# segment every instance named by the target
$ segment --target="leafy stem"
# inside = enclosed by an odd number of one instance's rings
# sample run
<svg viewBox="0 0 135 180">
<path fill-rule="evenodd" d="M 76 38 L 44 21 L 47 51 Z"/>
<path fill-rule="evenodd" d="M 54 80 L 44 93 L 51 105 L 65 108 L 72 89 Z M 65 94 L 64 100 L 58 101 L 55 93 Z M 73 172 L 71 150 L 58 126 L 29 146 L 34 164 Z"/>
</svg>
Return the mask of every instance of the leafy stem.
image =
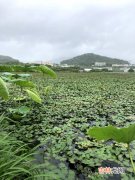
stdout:
<svg viewBox="0 0 135 180">
<path fill-rule="evenodd" d="M 135 173 L 135 167 L 131 153 L 130 149 L 130 145 L 128 143 L 128 149 L 127 147 L 129 155 L 131 163 L 134 173 Z"/>
</svg>

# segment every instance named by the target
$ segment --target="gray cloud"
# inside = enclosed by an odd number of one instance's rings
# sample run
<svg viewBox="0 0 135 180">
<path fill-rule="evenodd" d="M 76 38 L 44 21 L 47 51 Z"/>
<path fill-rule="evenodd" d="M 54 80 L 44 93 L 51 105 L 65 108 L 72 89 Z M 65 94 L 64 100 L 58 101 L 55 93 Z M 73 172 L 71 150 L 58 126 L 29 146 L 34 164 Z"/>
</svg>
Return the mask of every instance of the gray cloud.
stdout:
<svg viewBox="0 0 135 180">
<path fill-rule="evenodd" d="M 119 2 L 112 0 L 109 1 L 105 0 L 98 1 L 86 0 L 72 0 L 67 1 L 57 0 L 29 0 L 25 1 L 21 0 L 0 0 L 0 54 L 14 56 L 12 57 L 18 58 L 24 61 L 41 60 L 50 60 L 59 62 L 61 60 L 81 54 L 90 52 L 99 54 L 128 60 L 135 64 L 135 26 L 134 22 L 135 16 L 135 1 L 131 0 L 119 0 Z"/>
</svg>

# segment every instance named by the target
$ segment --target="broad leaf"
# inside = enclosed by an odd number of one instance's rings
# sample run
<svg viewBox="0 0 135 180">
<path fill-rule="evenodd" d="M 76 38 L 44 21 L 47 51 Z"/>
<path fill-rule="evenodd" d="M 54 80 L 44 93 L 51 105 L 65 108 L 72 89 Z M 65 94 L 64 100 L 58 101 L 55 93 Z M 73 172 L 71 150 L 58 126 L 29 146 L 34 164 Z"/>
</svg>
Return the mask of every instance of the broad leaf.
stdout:
<svg viewBox="0 0 135 180">
<path fill-rule="evenodd" d="M 88 130 L 88 134 L 92 137 L 96 138 L 98 140 L 105 140 L 112 139 L 118 142 L 121 142 L 129 144 L 131 141 L 135 140 L 135 124 L 133 124 L 128 127 L 122 128 L 117 128 L 113 126 L 103 127 L 95 127 L 91 128 Z"/>
<path fill-rule="evenodd" d="M 34 88 L 35 86 L 35 84 L 33 82 L 21 79 L 14 79 L 16 80 L 12 80 L 12 82 L 19 86 L 23 87 L 27 87 Z"/>
<path fill-rule="evenodd" d="M 30 108 L 26 106 L 20 106 L 22 107 L 13 108 L 9 108 L 9 112 L 12 113 L 13 113 L 24 114 L 22 115 L 29 113 L 30 112 Z"/>
<path fill-rule="evenodd" d="M 36 94 L 37 94 L 38 97 L 39 95 L 39 94 L 36 89 L 30 89 L 30 91 L 31 91 Z"/>
<path fill-rule="evenodd" d="M 28 74 L 19 74 L 18 73 L 19 77 L 26 78 L 30 77 L 32 75 Z"/>
<path fill-rule="evenodd" d="M 1 74 L 4 76 L 14 76 L 15 74 L 9 72 L 5 72 Z"/>
<path fill-rule="evenodd" d="M 5 82 L 3 81 L 1 77 L 0 78 L 0 95 L 4 100 L 8 100 L 9 98 L 9 94 L 8 89 Z"/>
<path fill-rule="evenodd" d="M 26 106 L 22 106 L 18 108 L 18 112 L 21 114 L 26 114 L 30 112 L 30 108 Z"/>
<path fill-rule="evenodd" d="M 27 89 L 26 91 L 31 99 L 36 102 L 41 104 L 41 100 L 40 96 L 36 93 L 35 93 L 32 91 Z"/>
<path fill-rule="evenodd" d="M 44 74 L 46 74 L 54 78 L 58 77 L 57 76 L 55 72 L 51 69 L 46 66 L 42 65 L 41 65 L 36 68 Z"/>
</svg>

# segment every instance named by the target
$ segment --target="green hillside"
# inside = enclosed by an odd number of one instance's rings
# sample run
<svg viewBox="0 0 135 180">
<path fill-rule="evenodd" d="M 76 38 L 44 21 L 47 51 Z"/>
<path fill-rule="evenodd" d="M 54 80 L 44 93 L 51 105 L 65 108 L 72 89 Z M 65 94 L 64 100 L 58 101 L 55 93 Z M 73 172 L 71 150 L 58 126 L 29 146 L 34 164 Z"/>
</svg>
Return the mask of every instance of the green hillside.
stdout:
<svg viewBox="0 0 135 180">
<path fill-rule="evenodd" d="M 93 65 L 94 65 L 95 62 L 106 62 L 107 65 L 110 66 L 113 64 L 129 64 L 129 62 L 127 61 L 114 58 L 104 57 L 106 56 L 97 55 L 92 53 L 88 53 L 86 54 L 85 54 L 78 56 L 75 57 L 70 59 L 61 61 L 61 64 L 65 64 L 78 66 L 87 67 Z"/>
<path fill-rule="evenodd" d="M 0 64 L 18 64 L 19 62 L 19 60 L 13 58 L 8 56 L 0 55 Z"/>
</svg>

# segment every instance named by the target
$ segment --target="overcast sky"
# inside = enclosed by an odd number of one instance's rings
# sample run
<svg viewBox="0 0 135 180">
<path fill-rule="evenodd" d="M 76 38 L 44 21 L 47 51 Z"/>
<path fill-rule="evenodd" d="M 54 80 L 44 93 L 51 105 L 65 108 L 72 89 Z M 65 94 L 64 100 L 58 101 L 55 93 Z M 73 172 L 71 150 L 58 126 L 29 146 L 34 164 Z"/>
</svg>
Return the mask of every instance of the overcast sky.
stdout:
<svg viewBox="0 0 135 180">
<path fill-rule="evenodd" d="M 130 62 L 135 63 L 135 0 L 0 0 L 0 55 L 8 55 L 26 62 L 42 60 L 56 62 L 85 53 L 94 53 L 107 56 L 129 60 Z"/>
</svg>

